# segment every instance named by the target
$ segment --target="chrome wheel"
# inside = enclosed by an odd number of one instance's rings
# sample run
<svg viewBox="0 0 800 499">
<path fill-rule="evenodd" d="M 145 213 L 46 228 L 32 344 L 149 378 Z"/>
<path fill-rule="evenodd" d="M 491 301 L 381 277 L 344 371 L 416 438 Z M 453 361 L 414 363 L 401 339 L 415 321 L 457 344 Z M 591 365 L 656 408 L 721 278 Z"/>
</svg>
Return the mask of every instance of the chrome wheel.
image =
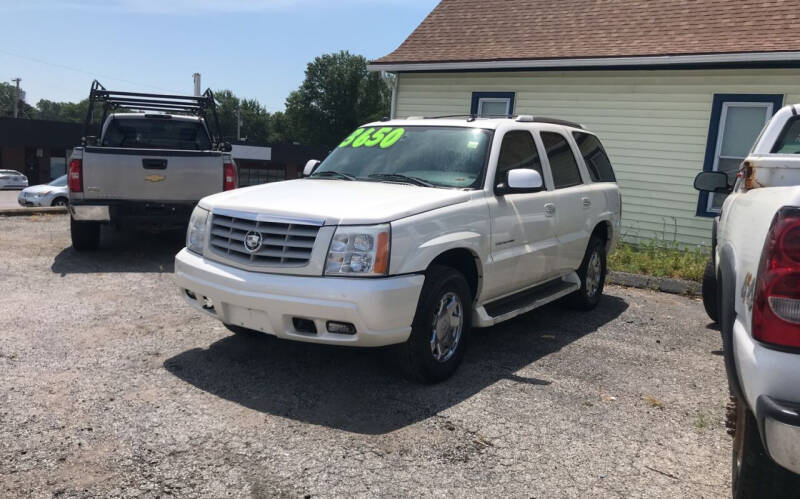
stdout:
<svg viewBox="0 0 800 499">
<path fill-rule="evenodd" d="M 598 291 L 602 274 L 602 269 L 601 258 L 597 250 L 593 251 L 587 266 L 585 282 L 586 292 L 589 297 L 593 297 Z"/>
<path fill-rule="evenodd" d="M 431 351 L 435 360 L 442 363 L 447 361 L 454 355 L 460 342 L 464 323 L 463 308 L 459 296 L 453 292 L 447 292 L 441 298 L 434 314 L 430 342 Z"/>
</svg>

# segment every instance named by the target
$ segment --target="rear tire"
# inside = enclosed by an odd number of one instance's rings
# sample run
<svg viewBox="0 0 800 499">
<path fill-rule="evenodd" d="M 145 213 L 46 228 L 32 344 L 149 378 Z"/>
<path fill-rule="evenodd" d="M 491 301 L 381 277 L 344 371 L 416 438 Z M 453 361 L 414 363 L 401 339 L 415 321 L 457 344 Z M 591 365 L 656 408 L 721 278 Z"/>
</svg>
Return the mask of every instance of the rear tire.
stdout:
<svg viewBox="0 0 800 499">
<path fill-rule="evenodd" d="M 607 271 L 605 242 L 597 237 L 592 237 L 589 242 L 585 255 L 577 273 L 581 283 L 581 287 L 576 291 L 568 296 L 567 302 L 570 307 L 580 310 L 588 311 L 594 309 L 601 299 L 604 287 Z"/>
<path fill-rule="evenodd" d="M 759 497 L 797 497 L 800 484 L 800 477 L 783 468 L 771 459 L 763 447 L 756 420 L 745 401 L 734 397 L 735 405 L 734 440 L 732 447 L 732 495 L 734 499 L 741 499 Z"/>
<path fill-rule="evenodd" d="M 98 249 L 100 240 L 100 222 L 79 222 L 70 217 L 70 224 L 71 236 L 73 248 L 77 251 L 90 251 Z"/>
<path fill-rule="evenodd" d="M 465 277 L 455 269 L 444 266 L 433 266 L 428 269 L 420 296 L 410 336 L 407 342 L 398 347 L 403 366 L 410 377 L 425 383 L 434 383 L 443 381 L 452 376 L 462 362 L 471 328 L 472 304 L 472 295 Z"/>
<path fill-rule="evenodd" d="M 719 303 L 717 282 L 715 266 L 712 258 L 710 258 L 707 263 L 704 273 L 702 283 L 702 297 L 705 310 L 709 318 L 714 322 L 719 322 Z"/>
</svg>

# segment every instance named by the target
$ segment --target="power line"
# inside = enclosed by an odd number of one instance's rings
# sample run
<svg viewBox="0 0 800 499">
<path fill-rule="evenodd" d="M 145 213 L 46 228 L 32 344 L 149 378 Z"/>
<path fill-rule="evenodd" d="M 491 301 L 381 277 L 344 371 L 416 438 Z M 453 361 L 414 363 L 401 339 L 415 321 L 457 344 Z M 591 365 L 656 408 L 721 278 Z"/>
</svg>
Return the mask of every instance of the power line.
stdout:
<svg viewBox="0 0 800 499">
<path fill-rule="evenodd" d="M 0 53 L 21 59 L 45 65 L 59 68 L 87 75 L 93 78 L 99 78 L 127 83 L 135 86 L 146 87 L 178 94 L 182 94 L 183 92 L 147 84 L 100 74 L 94 73 L 77 68 L 57 63 L 55 63 L 17 54 L 0 49 Z"/>
</svg>

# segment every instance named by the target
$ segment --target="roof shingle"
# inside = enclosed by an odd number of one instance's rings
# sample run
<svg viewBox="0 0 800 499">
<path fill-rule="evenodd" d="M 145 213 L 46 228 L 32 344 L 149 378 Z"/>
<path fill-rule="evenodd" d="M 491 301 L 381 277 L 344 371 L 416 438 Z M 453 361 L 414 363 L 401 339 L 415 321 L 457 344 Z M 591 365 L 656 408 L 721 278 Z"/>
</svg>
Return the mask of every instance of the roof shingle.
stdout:
<svg viewBox="0 0 800 499">
<path fill-rule="evenodd" d="M 800 17 L 800 1 L 760 0 L 491 0 L 443 0 L 394 52 L 372 62 L 377 64 L 583 58 L 800 51 L 800 35 L 797 28 Z"/>
</svg>

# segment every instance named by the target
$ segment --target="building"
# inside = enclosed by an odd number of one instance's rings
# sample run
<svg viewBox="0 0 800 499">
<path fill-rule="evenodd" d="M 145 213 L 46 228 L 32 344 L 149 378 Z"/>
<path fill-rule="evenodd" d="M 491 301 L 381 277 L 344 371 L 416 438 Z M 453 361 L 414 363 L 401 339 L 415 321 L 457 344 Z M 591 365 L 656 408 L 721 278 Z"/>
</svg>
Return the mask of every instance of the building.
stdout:
<svg viewBox="0 0 800 499">
<path fill-rule="evenodd" d="M 393 116 L 529 114 L 575 120 L 599 135 L 612 159 L 623 194 L 623 237 L 632 240 L 653 238 L 685 244 L 709 244 L 711 218 L 718 213 L 722 196 L 698 194 L 692 187 L 695 175 L 702 170 L 724 170 L 733 176 L 767 119 L 784 104 L 800 102 L 800 39 L 794 30 L 800 16 L 794 3 L 745 0 L 688 1 L 604 0 L 443 0 L 395 51 L 370 63 L 370 69 L 396 74 L 392 108 Z"/>
<path fill-rule="evenodd" d="M 80 143 L 82 132 L 82 124 L 53 121 L 4 117 L 0 117 L 0 169 L 9 169 L 19 171 L 27 176 L 31 185 L 45 183 L 66 173 L 66 162 L 72 148 Z"/>
<path fill-rule="evenodd" d="M 271 182 L 299 178 L 306 163 L 310 159 L 323 160 L 329 152 L 326 148 L 291 144 L 276 144 L 265 146 L 255 146 L 243 144 L 233 144 L 231 154 L 237 164 L 239 179 L 239 183 L 241 187 Z"/>
</svg>

